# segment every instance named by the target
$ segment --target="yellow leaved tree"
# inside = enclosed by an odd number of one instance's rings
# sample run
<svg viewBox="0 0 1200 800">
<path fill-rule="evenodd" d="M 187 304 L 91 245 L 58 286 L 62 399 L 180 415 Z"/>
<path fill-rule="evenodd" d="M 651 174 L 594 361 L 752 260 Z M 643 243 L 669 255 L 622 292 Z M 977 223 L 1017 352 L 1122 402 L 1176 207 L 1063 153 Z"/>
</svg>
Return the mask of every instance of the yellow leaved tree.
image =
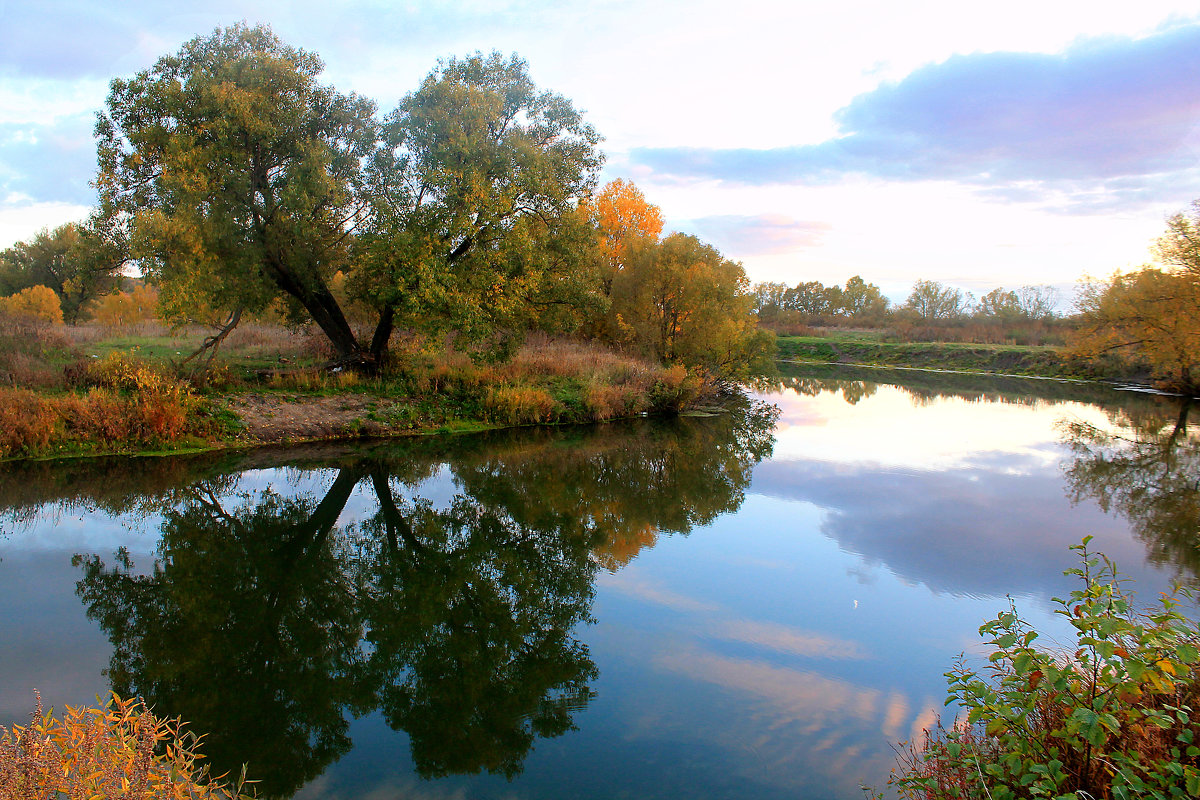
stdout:
<svg viewBox="0 0 1200 800">
<path fill-rule="evenodd" d="M 1081 325 L 1069 344 L 1074 355 L 1091 358 L 1114 354 L 1127 361 L 1145 367 L 1163 387 L 1184 392 L 1200 390 L 1200 205 L 1199 201 L 1192 205 L 1189 213 L 1180 213 L 1168 220 L 1168 229 L 1153 248 L 1161 267 L 1147 265 L 1133 272 L 1116 274 L 1106 280 L 1088 280 L 1081 286 L 1077 302 Z"/>
<path fill-rule="evenodd" d="M 613 280 L 623 269 L 627 263 L 631 250 L 646 242 L 657 242 L 662 232 L 664 223 L 661 209 L 647 201 L 643 193 L 631 182 L 618 178 L 605 185 L 596 197 L 592 209 L 593 219 L 598 232 L 603 265 L 601 288 L 605 295 L 611 294 Z"/>
<path fill-rule="evenodd" d="M 24 289 L 11 296 L 0 299 L 0 309 L 12 316 L 52 323 L 62 323 L 64 319 L 60 301 L 57 294 L 47 286 L 35 285 Z"/>
</svg>

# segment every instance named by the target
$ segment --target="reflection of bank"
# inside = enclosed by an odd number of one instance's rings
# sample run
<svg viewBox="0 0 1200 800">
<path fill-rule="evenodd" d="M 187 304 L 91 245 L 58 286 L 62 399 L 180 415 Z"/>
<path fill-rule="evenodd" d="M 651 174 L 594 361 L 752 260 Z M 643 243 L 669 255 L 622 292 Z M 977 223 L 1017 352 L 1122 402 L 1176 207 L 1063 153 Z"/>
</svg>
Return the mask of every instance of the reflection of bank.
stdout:
<svg viewBox="0 0 1200 800">
<path fill-rule="evenodd" d="M 1188 428 L 1193 401 L 1185 397 L 1172 412 L 1164 408 L 1152 413 L 1115 413 L 1110 416 L 1115 431 L 1080 422 L 1063 424 L 1064 441 L 1071 449 L 1073 459 L 1066 470 L 1071 498 L 1077 502 L 1091 497 L 1106 510 L 1115 510 L 1128 519 L 1136 535 L 1146 544 L 1151 562 L 1174 567 L 1188 582 L 1200 581 L 1200 437 Z"/>
<path fill-rule="evenodd" d="M 1129 525 L 1094 502 L 1074 503 L 1063 492 L 1063 462 L 1070 450 L 1062 444 L 1058 422 L 1064 417 L 1088 421 L 1105 430 L 1110 416 L 1175 417 L 1177 409 L 1166 400 L 1092 385 L 1073 389 L 1099 405 L 1069 400 L 1072 384 L 1016 378 L 997 380 L 985 376 L 804 366 L 788 376 L 789 390 L 770 398 L 782 408 L 773 458 L 756 469 L 753 493 L 808 503 L 821 510 L 819 531 L 864 560 L 866 568 L 881 567 L 938 592 L 977 597 L 1028 595 L 1046 602 L 1074 587 L 1061 572 L 1074 566 L 1068 547 L 1088 535 L 1151 595 L 1170 578 L 1146 560 L 1147 549 L 1129 534 Z M 868 391 L 858 385 L 873 376 Z"/>
<path fill-rule="evenodd" d="M 217 772 L 237 771 L 245 761 L 266 795 L 288 795 L 350 749 L 347 717 L 379 709 L 391 727 L 406 730 L 417 771 L 427 777 L 483 771 L 515 776 L 537 739 L 562 735 L 591 700 L 596 671 L 587 648 L 570 633 L 589 616 L 597 569 L 620 567 L 661 532 L 685 532 L 739 506 L 753 466 L 771 451 L 773 412 L 753 405 L 713 419 L 656 422 L 386 445 L 306 464 L 334 470 L 324 492 L 284 491 L 240 481 L 233 470 L 207 470 L 207 478 L 143 498 L 106 496 L 105 502 L 161 514 L 161 537 L 152 574 L 138 574 L 124 551 L 108 567 L 98 555 L 76 557 L 84 571 L 77 590 L 114 645 L 109 672 L 115 691 L 143 696 L 162 713 L 181 716 L 206 736 L 206 750 Z M 458 493 L 438 505 L 421 494 L 422 483 L 444 463 Z"/>
</svg>

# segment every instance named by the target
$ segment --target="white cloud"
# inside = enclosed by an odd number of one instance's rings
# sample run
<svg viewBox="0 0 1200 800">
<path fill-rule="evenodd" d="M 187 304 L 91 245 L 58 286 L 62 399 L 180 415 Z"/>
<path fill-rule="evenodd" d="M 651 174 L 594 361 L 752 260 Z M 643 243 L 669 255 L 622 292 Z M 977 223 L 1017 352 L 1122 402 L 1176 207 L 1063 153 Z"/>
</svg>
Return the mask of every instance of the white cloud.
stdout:
<svg viewBox="0 0 1200 800">
<path fill-rule="evenodd" d="M 0 204 L 0 248 L 5 248 L 18 241 L 27 240 L 44 228 L 53 228 L 65 223 L 85 219 L 92 210 L 90 206 L 67 203 L 55 202 L 36 203 L 32 202 L 9 202 L 16 199 L 11 196 Z"/>
</svg>

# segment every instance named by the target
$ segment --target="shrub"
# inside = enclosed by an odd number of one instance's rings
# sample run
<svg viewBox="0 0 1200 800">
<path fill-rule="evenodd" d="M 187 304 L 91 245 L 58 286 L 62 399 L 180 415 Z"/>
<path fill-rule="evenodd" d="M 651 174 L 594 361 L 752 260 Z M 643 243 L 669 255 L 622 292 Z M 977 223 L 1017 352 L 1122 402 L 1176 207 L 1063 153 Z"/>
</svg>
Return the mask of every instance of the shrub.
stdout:
<svg viewBox="0 0 1200 800">
<path fill-rule="evenodd" d="M 97 444 L 103 447 L 158 446 L 175 441 L 187 435 L 205 435 L 211 431 L 213 420 L 204 413 L 204 405 L 186 385 L 153 366 L 122 353 L 114 353 L 97 362 L 68 366 L 67 379 L 74 388 L 90 387 L 86 394 L 45 397 L 23 389 L 0 388 L 0 458 L 38 455 L 52 448 L 93 449 Z"/>
<path fill-rule="evenodd" d="M 1200 790 L 1200 627 L 1178 611 L 1178 593 L 1162 596 L 1158 610 L 1135 613 L 1122 579 L 1108 559 L 1085 550 L 1090 537 L 1072 549 L 1079 551 L 1083 567 L 1066 572 L 1078 576 L 1083 586 L 1055 604 L 1075 629 L 1076 649 L 1062 653 L 1033 646 L 1039 635 L 1010 608 L 979 628 L 993 649 L 985 676 L 958 663 L 948 675 L 950 702 L 959 702 L 966 710 L 965 721 L 927 733 L 923 742 L 904 751 L 891 781 L 906 797 L 933 800 L 948 798 L 1115 798 L 1119 800 L 1197 797 Z"/>
<path fill-rule="evenodd" d="M 128 436 L 133 440 L 153 444 L 169 442 L 183 435 L 189 429 L 189 418 L 196 404 L 195 398 L 187 385 L 154 366 L 122 352 L 114 352 L 88 367 L 87 381 L 92 385 L 124 392 L 129 396 L 125 414 Z M 112 407 L 102 395 L 93 393 L 88 396 L 107 408 Z"/>
<path fill-rule="evenodd" d="M 560 407 L 552 396 L 542 389 L 524 386 L 502 386 L 489 389 L 486 395 L 485 404 L 489 417 L 499 422 L 518 425 L 548 422 L 553 420 Z"/>
<path fill-rule="evenodd" d="M 83 397 L 74 395 L 62 399 L 59 408 L 67 429 L 82 438 L 110 442 L 123 442 L 130 437 L 132 428 L 138 427 L 132 417 L 130 404 L 111 390 L 92 388 Z"/>
<path fill-rule="evenodd" d="M 22 317 L 58 324 L 63 323 L 63 314 L 59 297 L 51 288 L 41 285 L 35 285 L 27 288 L 11 296 L 0 299 L 4 311 L 13 316 Z"/>
<path fill-rule="evenodd" d="M 604 385 L 593 381 L 585 389 L 583 396 L 583 405 L 592 421 L 601 421 L 628 416 L 638 410 L 641 399 L 638 393 L 625 387 Z"/>
<path fill-rule="evenodd" d="M 92 798 L 96 800 L 133 800 L 168 799 L 209 800 L 246 797 L 244 776 L 234 787 L 210 778 L 199 764 L 198 738 L 184 732 L 182 723 L 159 718 L 150 712 L 141 701 L 123 700 L 115 695 L 101 709 L 67 707 L 61 720 L 44 711 L 39 695 L 29 726 L 14 726 L 11 731 L 0 726 L 0 797 L 17 800 L 49 798 Z"/>
<path fill-rule="evenodd" d="M 17 454 L 29 455 L 42 451 L 48 446 L 58 427 L 58 416 L 49 401 L 28 390 L 0 388 L 0 457 Z"/>
<path fill-rule="evenodd" d="M 702 381 L 689 375 L 681 364 L 661 370 L 660 376 L 649 389 L 649 400 L 653 410 L 672 413 L 677 412 L 688 406 L 697 397 Z"/>
<path fill-rule="evenodd" d="M 181 390 L 183 386 L 180 382 L 153 365 L 124 352 L 112 352 L 88 366 L 86 380 L 90 385 L 131 392 L 136 394 L 173 392 Z"/>
</svg>

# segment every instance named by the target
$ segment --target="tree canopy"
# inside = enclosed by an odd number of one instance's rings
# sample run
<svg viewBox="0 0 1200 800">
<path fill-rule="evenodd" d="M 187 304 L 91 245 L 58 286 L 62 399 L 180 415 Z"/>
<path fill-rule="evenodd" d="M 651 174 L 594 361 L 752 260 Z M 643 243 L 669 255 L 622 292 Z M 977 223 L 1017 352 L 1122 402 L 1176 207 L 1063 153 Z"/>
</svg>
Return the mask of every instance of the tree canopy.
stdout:
<svg viewBox="0 0 1200 800">
<path fill-rule="evenodd" d="M 380 321 L 375 334 L 375 355 L 397 317 L 412 325 L 435 319 L 451 320 L 459 331 L 489 333 L 493 327 L 520 321 L 526 303 L 570 264 L 571 251 L 557 245 L 574 234 L 578 221 L 572 212 L 593 187 L 602 158 L 597 149 L 600 137 L 564 96 L 536 89 L 523 60 L 494 53 L 443 62 L 387 117 L 382 128 L 383 142 L 367 168 L 372 211 L 361 242 L 362 257 L 350 274 L 351 289 L 380 309 Z"/>
<path fill-rule="evenodd" d="M 916 281 L 903 309 L 925 322 L 931 322 L 955 318 L 965 313 L 969 305 L 969 301 L 959 289 L 944 285 L 936 281 L 920 279 Z"/>
<path fill-rule="evenodd" d="M 300 319 L 312 319 L 345 362 L 378 366 L 396 320 L 450 313 L 467 329 L 510 311 L 505 302 L 529 289 L 531 267 L 561 262 L 530 257 L 527 239 L 532 229 L 547 229 L 592 187 L 600 159 L 597 135 L 564 97 L 536 89 L 521 59 L 478 55 L 442 63 L 381 122 L 372 101 L 318 83 L 323 64 L 316 55 L 283 43 L 267 28 L 236 25 L 193 40 L 130 80 L 114 80 L 99 124 L 99 186 L 105 216 L 127 227 L 132 251 L 150 277 L 162 285 L 164 305 L 179 316 L 202 304 L 228 311 L 243 307 L 256 311 L 282 297 Z M 365 340 L 352 328 L 329 283 L 339 269 L 347 274 L 350 291 L 378 313 L 372 336 Z"/>
<path fill-rule="evenodd" d="M 1076 301 L 1081 324 L 1070 344 L 1073 352 L 1086 358 L 1112 353 L 1132 362 L 1143 364 L 1166 387 L 1185 392 L 1200 390 L 1200 203 L 1192 204 L 1190 214 L 1180 213 L 1169 219 L 1166 232 L 1158 239 L 1154 251 L 1162 268 L 1148 265 L 1131 272 L 1083 282 Z"/>
<path fill-rule="evenodd" d="M 18 242 L 0 253 L 0 296 L 13 295 L 36 286 L 47 287 L 57 295 L 61 310 L 61 321 L 76 324 L 94 299 L 116 287 L 120 280 L 120 268 L 126 263 L 123 249 L 105 238 L 101 231 L 89 224 L 68 223 L 51 230 L 43 230 L 27 241 Z"/>
<path fill-rule="evenodd" d="M 801 282 L 794 286 L 779 282 L 757 283 L 752 288 L 756 311 L 763 320 L 777 321 L 790 314 L 810 316 L 846 316 L 858 320 L 867 319 L 878 320 L 887 313 L 889 302 L 877 285 L 865 281 L 861 276 L 855 275 L 847 280 L 844 287 L 834 284 L 827 286 L 816 280 Z"/>
<path fill-rule="evenodd" d="M 612 311 L 616 325 L 615 336 L 644 354 L 667 363 L 679 363 L 718 377 L 743 377 L 770 372 L 767 362 L 774 354 L 773 335 L 758 329 L 752 314 L 754 300 L 742 265 L 724 258 L 719 251 L 692 236 L 676 232 L 659 242 L 644 238 L 628 253 L 626 266 L 613 278 Z"/>
<path fill-rule="evenodd" d="M 97 126 L 102 219 L 125 237 L 150 281 L 160 287 L 162 308 L 176 322 L 220 313 L 226 333 L 244 311 L 259 312 L 283 302 L 294 321 L 315 323 L 332 344 L 338 362 L 371 372 L 383 366 L 394 329 L 451 332 L 483 353 L 502 355 L 530 327 L 557 332 L 583 331 L 644 354 L 725 379 L 760 369 L 769 355 L 769 335 L 757 331 L 743 268 L 694 238 L 677 234 L 659 242 L 664 215 L 631 182 L 615 180 L 596 193 L 600 137 L 568 99 L 535 86 L 523 59 L 492 53 L 445 60 L 382 118 L 372 101 L 319 83 L 323 65 L 316 55 L 283 43 L 268 28 L 237 25 L 194 39 L 130 80 L 115 80 Z M 855 308 L 876 308 L 883 299 L 862 283 Z"/>
</svg>

